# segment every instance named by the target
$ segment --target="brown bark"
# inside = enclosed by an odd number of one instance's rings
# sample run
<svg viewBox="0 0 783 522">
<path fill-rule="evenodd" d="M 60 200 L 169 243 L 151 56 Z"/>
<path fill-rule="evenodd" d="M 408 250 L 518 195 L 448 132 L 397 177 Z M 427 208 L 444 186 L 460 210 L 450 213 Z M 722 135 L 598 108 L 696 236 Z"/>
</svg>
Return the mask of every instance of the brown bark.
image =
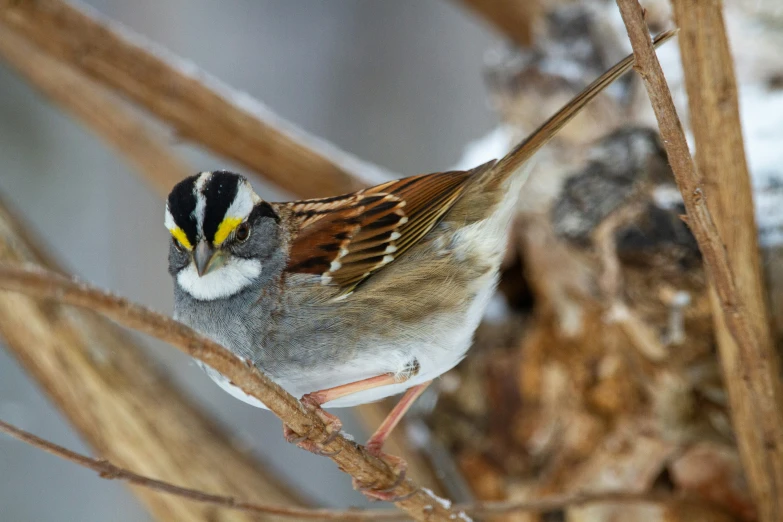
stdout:
<svg viewBox="0 0 783 522">
<path fill-rule="evenodd" d="M 681 38 L 690 109 L 697 143 L 700 173 L 696 171 L 662 71 L 652 48 L 641 8 L 635 0 L 617 0 L 637 58 L 638 69 L 648 90 L 673 170 L 684 199 L 690 226 L 704 256 L 705 268 L 713 285 L 720 354 L 730 399 L 732 419 L 744 467 L 762 520 L 770 522 L 783 519 L 783 415 L 779 407 L 783 398 L 779 376 L 779 364 L 771 342 L 759 265 L 749 180 L 744 158 L 737 106 L 736 85 L 719 2 L 674 2 L 683 31 Z"/>
<path fill-rule="evenodd" d="M 123 466 L 130 466 L 149 476 L 218 493 L 237 495 L 253 500 L 283 503 L 300 503 L 298 497 L 282 486 L 251 456 L 235 448 L 229 438 L 173 387 L 148 360 L 141 347 L 107 321 L 90 312 L 70 309 L 58 304 L 40 302 L 25 296 L 4 292 L 0 296 L 0 332 L 11 352 L 35 378 L 96 453 Z M 135 487 L 134 492 L 158 520 L 252 520 L 250 514 L 228 511 Z M 0 261 L 45 263 L 32 243 L 5 209 L 0 208 Z"/>
<path fill-rule="evenodd" d="M 783 392 L 781 387 L 779 362 L 773 347 L 758 245 L 750 176 L 745 157 L 738 105 L 738 96 L 733 61 L 727 39 L 720 0 L 674 0 L 675 17 L 680 29 L 680 44 L 691 123 L 696 145 L 696 161 L 707 205 L 713 216 L 735 280 L 737 295 L 733 297 L 735 310 L 746 317 L 756 342 L 744 343 L 734 338 L 721 313 L 715 313 L 717 338 L 725 380 L 728 388 L 733 423 L 743 464 L 762 521 L 783 521 L 783 412 L 780 408 Z M 714 293 L 715 311 L 720 310 Z"/>
</svg>

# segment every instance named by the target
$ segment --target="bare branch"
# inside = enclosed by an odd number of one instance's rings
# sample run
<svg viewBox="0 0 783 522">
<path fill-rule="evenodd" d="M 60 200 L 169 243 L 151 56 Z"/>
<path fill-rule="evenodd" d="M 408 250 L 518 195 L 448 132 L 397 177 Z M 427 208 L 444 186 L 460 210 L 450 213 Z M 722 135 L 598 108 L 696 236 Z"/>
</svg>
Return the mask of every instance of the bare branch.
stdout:
<svg viewBox="0 0 783 522">
<path fill-rule="evenodd" d="M 165 197 L 175 184 L 192 173 L 190 168 L 166 146 L 164 138 L 155 134 L 145 123 L 121 102 L 93 82 L 44 54 L 10 31 L 0 29 L 0 56 L 35 87 L 107 142 L 134 166 L 159 194 Z"/>
<path fill-rule="evenodd" d="M 181 137 L 201 143 L 215 152 L 238 162 L 268 178 L 284 189 L 304 197 L 332 195 L 357 189 L 387 180 L 389 176 L 377 167 L 362 161 L 296 128 L 247 95 L 232 89 L 188 63 L 153 45 L 137 35 L 92 13 L 88 14 L 60 0 L 42 0 L 34 2 L 0 0 L 0 28 L 12 30 L 51 56 L 125 96 L 172 126 Z"/>
<path fill-rule="evenodd" d="M 296 433 L 323 445 L 324 450 L 340 468 L 363 484 L 372 484 L 379 489 L 388 489 L 391 494 L 402 499 L 395 504 L 417 520 L 439 521 L 455 520 L 450 515 L 459 516 L 459 512 L 446 507 L 426 491 L 421 489 L 408 479 L 397 484 L 398 478 L 387 464 L 366 452 L 363 448 L 340 435 L 329 442 L 330 436 L 319 417 L 302 406 L 300 402 L 258 370 L 216 343 L 204 337 L 185 325 L 124 299 L 74 281 L 54 273 L 38 269 L 26 270 L 7 265 L 0 265 L 0 287 L 40 298 L 47 298 L 96 311 L 125 326 L 168 342 L 188 355 L 203 362 L 230 379 L 232 383 L 262 402 Z"/>
<path fill-rule="evenodd" d="M 202 502 L 230 509 L 303 519 L 328 520 L 398 520 L 407 518 L 398 511 L 340 510 L 312 509 L 270 505 L 241 501 L 233 497 L 210 494 L 197 490 L 178 486 L 162 481 L 143 476 L 120 467 L 104 459 L 96 459 L 78 453 L 36 436 L 26 431 L 0 420 L 0 432 L 3 432 L 37 448 L 81 466 L 92 470 L 99 474 L 101 478 L 124 481 L 163 493 L 175 495 L 197 502 Z"/>
<path fill-rule="evenodd" d="M 727 261 L 734 275 L 737 293 L 731 298 L 736 310 L 744 315 L 754 338 L 752 343 L 733 336 L 721 314 L 715 314 L 718 345 L 730 403 L 730 410 L 744 469 L 762 521 L 778 521 L 783 519 L 783 412 L 780 408 L 783 391 L 780 378 L 780 364 L 771 334 L 767 301 L 761 266 L 750 176 L 745 157 L 734 68 L 723 19 L 721 1 L 674 0 L 673 5 L 680 30 L 681 52 L 692 127 L 696 144 L 696 160 L 700 173 L 706 180 L 704 191 L 706 202 L 713 214 L 721 241 L 726 245 Z M 714 310 L 720 309 L 713 291 Z"/>
<path fill-rule="evenodd" d="M 121 480 L 159 492 L 175 495 L 197 502 L 201 502 L 225 508 L 301 519 L 324 520 L 402 520 L 407 519 L 404 514 L 397 511 L 365 510 L 342 510 L 295 508 L 242 501 L 232 497 L 211 494 L 153 479 L 119 467 L 103 459 L 94 459 L 67 449 L 0 420 L 0 431 L 42 450 L 98 473 L 104 479 Z M 530 501 L 489 502 L 460 505 L 455 508 L 470 514 L 487 515 L 509 513 L 524 511 L 551 511 L 595 503 L 631 503 L 635 504 L 668 503 L 677 498 L 671 495 L 655 494 L 598 493 L 596 494 L 576 494 L 556 496 Z"/>
<path fill-rule="evenodd" d="M 779 375 L 779 364 L 770 339 L 759 268 L 749 180 L 745 164 L 737 106 L 736 83 L 722 19 L 720 2 L 674 2 L 684 32 L 681 37 L 686 80 L 703 178 L 698 173 L 690 155 L 685 137 L 661 69 L 653 49 L 638 0 L 617 0 L 637 59 L 637 69 L 643 78 L 657 118 L 665 147 L 688 213 L 688 221 L 704 257 L 705 267 L 713 286 L 717 321 L 720 352 L 731 402 L 731 413 L 743 463 L 763 522 L 783 520 L 783 414 L 779 407 L 783 398 Z M 716 226 L 710 206 L 718 218 Z"/>
</svg>

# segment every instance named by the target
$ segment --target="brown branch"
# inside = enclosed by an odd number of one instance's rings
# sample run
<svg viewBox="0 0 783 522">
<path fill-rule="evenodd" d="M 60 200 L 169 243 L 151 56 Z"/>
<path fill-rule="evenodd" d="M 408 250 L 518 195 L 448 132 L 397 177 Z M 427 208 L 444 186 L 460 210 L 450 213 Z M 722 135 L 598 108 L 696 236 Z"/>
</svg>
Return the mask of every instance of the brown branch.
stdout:
<svg viewBox="0 0 783 522">
<path fill-rule="evenodd" d="M 644 81 L 656 115 L 665 147 L 688 213 L 688 221 L 704 257 L 705 267 L 713 287 L 715 308 L 719 329 L 719 347 L 731 403 L 731 413 L 743 464 L 762 520 L 768 522 L 783 520 L 783 414 L 779 407 L 783 398 L 779 375 L 779 365 L 769 334 L 759 267 L 749 181 L 745 166 L 737 108 L 736 85 L 718 1 L 675 3 L 683 26 L 683 59 L 703 178 L 697 172 L 660 66 L 653 49 L 638 0 L 617 0 L 635 53 L 639 71 Z M 715 223 L 710 207 L 718 218 Z"/>
<path fill-rule="evenodd" d="M 135 167 L 158 193 L 165 197 L 175 184 L 192 173 L 190 168 L 171 151 L 162 137 L 157 134 L 119 100 L 112 96 L 99 86 L 28 44 L 24 39 L 7 30 L 0 30 L 0 56 L 36 88 L 81 122 L 98 136 L 106 141 Z"/>
<path fill-rule="evenodd" d="M 230 379 L 232 383 L 262 402 L 296 433 L 319 443 L 341 470 L 349 474 L 362 484 L 370 484 L 379 489 L 388 489 L 391 494 L 400 498 L 395 504 L 416 520 L 439 521 L 455 520 L 450 515 L 460 516 L 460 512 L 449 508 L 408 479 L 398 483 L 397 477 L 387 464 L 369 454 L 361 447 L 341 435 L 327 442 L 330 437 L 318 416 L 302 407 L 301 403 L 262 373 L 218 344 L 204 337 L 185 325 L 121 298 L 73 281 L 58 274 L 41 270 L 25 270 L 7 265 L 0 265 L 0 287 L 40 298 L 46 298 L 81 307 L 100 313 L 124 326 L 166 341 L 188 355 L 203 362 Z"/>
<path fill-rule="evenodd" d="M 242 511 L 255 512 L 281 516 L 325 520 L 354 520 L 399 519 L 401 514 L 395 511 L 383 513 L 376 517 L 372 511 L 324 510 L 265 505 L 237 500 L 232 497 L 210 494 L 197 490 L 178 486 L 162 481 L 143 476 L 115 465 L 107 460 L 91 458 L 60 446 L 0 420 L 0 431 L 12 436 L 24 442 L 49 453 L 96 472 L 101 478 L 124 481 L 160 492 L 180 496 L 196 502 L 201 502 Z"/>
<path fill-rule="evenodd" d="M 535 18 L 540 10 L 539 0 L 461 0 L 461 3 L 486 20 L 513 42 L 522 47 L 527 47 L 533 44 L 533 27 Z"/>
<path fill-rule="evenodd" d="M 277 116 L 245 94 L 237 92 L 151 44 L 139 36 L 86 13 L 60 0 L 40 0 L 36 1 L 0 0 L 0 31 L 12 30 L 52 57 L 116 91 L 172 126 L 180 136 L 201 143 L 215 152 L 240 163 L 265 176 L 286 190 L 304 197 L 331 195 L 361 188 L 389 179 L 378 167 L 365 163 L 327 143 L 305 133 Z"/>
<path fill-rule="evenodd" d="M 0 419 L 0 431 L 14 437 L 23 442 L 78 465 L 94 471 L 105 479 L 126 481 L 159 492 L 175 495 L 195 501 L 230 509 L 303 519 L 326 520 L 401 520 L 406 519 L 405 515 L 397 511 L 311 509 L 253 503 L 239 500 L 233 497 L 211 494 L 143 476 L 115 465 L 107 460 L 91 458 L 58 445 L 5 422 Z M 555 496 L 531 501 L 490 502 L 460 505 L 456 508 L 469 514 L 484 515 L 510 513 L 524 511 L 550 511 L 596 503 L 667 503 L 677 498 L 671 495 L 615 493 L 598 493 L 596 494 L 575 494 Z"/>
<path fill-rule="evenodd" d="M 755 338 L 750 343 L 733 336 L 721 314 L 714 314 L 721 362 L 730 402 L 730 410 L 743 464 L 761 520 L 769 522 L 783 520 L 783 411 L 780 407 L 783 394 L 780 377 L 780 366 L 771 333 L 767 300 L 761 267 L 750 176 L 745 158 L 733 61 L 727 39 L 720 0 L 674 0 L 675 16 L 680 29 L 681 53 L 690 112 L 690 120 L 696 143 L 696 163 L 703 178 L 705 199 L 713 215 L 720 238 L 726 246 L 727 261 L 734 275 L 737 293 L 732 299 L 736 309 L 745 316 Z M 718 298 L 712 291 L 713 309 L 719 310 Z"/>
<path fill-rule="evenodd" d="M 73 463 L 96 472 L 101 478 L 123 481 L 159 492 L 178 496 L 194 501 L 236 510 L 303 519 L 328 520 L 398 520 L 407 518 L 403 514 L 397 511 L 339 510 L 299 508 L 284 506 L 278 506 L 242 501 L 230 496 L 216 495 L 193 489 L 177 486 L 170 483 L 141 475 L 118 466 L 106 460 L 88 457 L 36 436 L 24 430 L 0 420 L 0 431 L 30 445 Z"/>
<path fill-rule="evenodd" d="M 255 457 L 235 447 L 230 436 L 193 405 L 150 360 L 146 350 L 108 321 L 92 313 L 52 303 L 42 303 L 25 296 L 2 292 L 0 296 L 0 335 L 9 351 L 37 381 L 83 439 L 97 454 L 118 464 L 138 466 L 139 471 L 167 480 L 216 492 L 240 495 L 249 499 L 302 505 L 301 499 L 277 480 Z M 36 243 L 0 205 L 0 262 L 32 262 L 54 266 L 36 247 Z M 214 508 L 134 487 L 134 492 L 155 518 L 162 521 L 214 520 Z M 240 512 L 233 512 L 220 519 L 225 521 L 245 522 L 256 518 Z"/>
</svg>

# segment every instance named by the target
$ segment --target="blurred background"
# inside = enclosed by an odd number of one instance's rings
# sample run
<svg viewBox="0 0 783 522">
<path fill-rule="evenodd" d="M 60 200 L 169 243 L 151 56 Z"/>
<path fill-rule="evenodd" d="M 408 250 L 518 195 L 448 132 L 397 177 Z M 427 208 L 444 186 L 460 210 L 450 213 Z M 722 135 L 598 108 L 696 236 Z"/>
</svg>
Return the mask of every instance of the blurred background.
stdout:
<svg viewBox="0 0 783 522">
<path fill-rule="evenodd" d="M 706 283 L 696 242 L 679 216 L 684 213 L 641 81 L 631 74 L 609 89 L 537 156 L 536 167 L 522 195 L 499 288 L 467 360 L 424 395 L 403 431 L 408 446 L 394 447 L 412 463 L 412 476 L 453 500 L 529 500 L 552 494 L 611 492 L 679 494 L 688 503 L 610 503 L 492 519 L 513 522 L 601 522 L 620 519 L 646 522 L 753 521 L 757 518 L 739 462 L 717 355 Z M 399 176 L 474 166 L 501 155 L 630 49 L 615 3 L 607 0 L 472 1 L 422 0 L 243 1 L 91 0 L 86 6 L 167 49 L 229 85 L 256 98 L 287 121 Z M 52 104 L 0 59 L 0 197 L 68 270 L 93 283 L 168 314 L 172 303 L 162 198 L 97 136 Z M 783 59 L 783 7 L 775 0 L 727 0 L 726 18 L 740 86 L 740 105 L 776 347 L 783 337 L 783 148 Z M 159 368 L 245 449 L 315 505 L 342 507 L 369 505 L 333 463 L 285 443 L 277 417 L 236 400 L 215 386 L 193 362 L 163 344 L 137 336 Z M 128 489 L 0 434 L 0 521 L 145 521 L 153 519 Z M 89 454 L 90 449 L 9 351 L 0 350 L 0 418 L 72 449 Z M 182 139 L 152 119 L 139 113 L 195 172 L 220 168 L 245 169 Z M 658 51 L 681 117 L 689 125 L 678 46 L 673 41 Z M 348 433 L 363 441 L 384 405 L 360 410 L 337 410 Z M 524 32 L 507 26 L 502 15 L 491 24 L 465 5 L 524 5 L 512 13 L 528 22 Z M 652 32 L 672 27 L 668 0 L 643 1 Z M 261 197 L 274 201 L 294 197 L 256 177 L 253 181 Z M 127 465 L 142 470 L 144 461 Z"/>
</svg>

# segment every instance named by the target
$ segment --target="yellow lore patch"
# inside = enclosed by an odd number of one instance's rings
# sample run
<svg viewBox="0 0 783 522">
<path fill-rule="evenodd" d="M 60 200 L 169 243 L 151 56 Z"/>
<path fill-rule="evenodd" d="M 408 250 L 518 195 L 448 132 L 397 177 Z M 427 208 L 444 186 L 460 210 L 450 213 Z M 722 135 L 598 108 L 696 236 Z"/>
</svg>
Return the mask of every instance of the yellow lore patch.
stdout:
<svg viewBox="0 0 783 522">
<path fill-rule="evenodd" d="M 175 239 L 183 246 L 188 250 L 192 250 L 192 246 L 185 233 L 180 227 L 176 227 L 170 230 L 170 232 Z"/>
<path fill-rule="evenodd" d="M 235 217 L 226 217 L 220 224 L 215 234 L 213 242 L 215 246 L 222 244 L 227 238 L 234 229 L 241 223 L 242 223 L 243 219 Z"/>
</svg>

